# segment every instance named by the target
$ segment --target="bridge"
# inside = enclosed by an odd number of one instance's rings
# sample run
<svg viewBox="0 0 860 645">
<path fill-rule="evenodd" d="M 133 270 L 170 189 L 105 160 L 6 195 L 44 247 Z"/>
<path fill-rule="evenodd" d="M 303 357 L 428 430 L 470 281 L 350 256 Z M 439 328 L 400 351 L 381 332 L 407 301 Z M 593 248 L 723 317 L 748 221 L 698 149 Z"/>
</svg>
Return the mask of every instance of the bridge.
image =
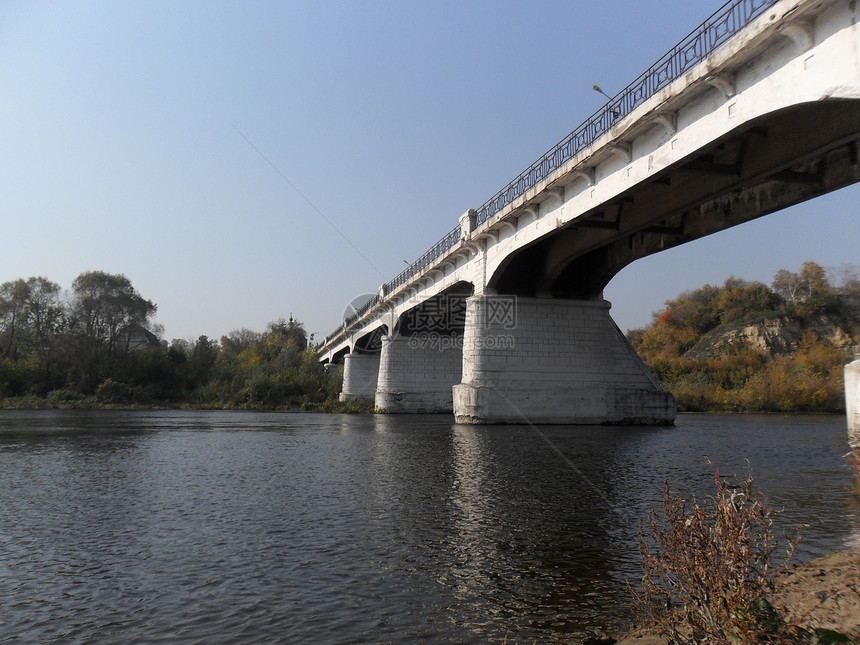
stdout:
<svg viewBox="0 0 860 645">
<path fill-rule="evenodd" d="M 635 260 L 751 220 L 859 181 L 860 171 L 860 13 L 854 0 L 731 0 L 587 120 L 478 208 L 464 212 L 456 227 L 343 321 L 320 347 L 324 363 L 344 365 L 342 400 L 366 398 L 390 412 L 453 412 L 459 423 L 671 423 L 677 413 L 673 397 L 661 389 L 613 321 L 601 292 L 615 274 Z"/>
</svg>

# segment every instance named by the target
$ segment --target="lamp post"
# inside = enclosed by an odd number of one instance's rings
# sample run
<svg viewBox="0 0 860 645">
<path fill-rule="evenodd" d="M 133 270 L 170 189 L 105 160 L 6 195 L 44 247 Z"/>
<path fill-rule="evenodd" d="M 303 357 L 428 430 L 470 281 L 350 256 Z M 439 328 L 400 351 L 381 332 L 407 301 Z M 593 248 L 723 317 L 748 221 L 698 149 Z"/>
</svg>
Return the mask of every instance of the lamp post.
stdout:
<svg viewBox="0 0 860 645">
<path fill-rule="evenodd" d="M 607 99 L 611 101 L 613 99 L 609 95 L 605 93 L 599 85 L 595 84 L 593 84 L 592 89 L 606 97 Z"/>
<path fill-rule="evenodd" d="M 600 86 L 596 84 L 593 84 L 592 89 L 602 95 L 608 99 L 608 105 L 611 105 L 612 99 L 606 92 L 604 92 Z M 611 109 L 612 120 L 613 124 L 618 118 L 620 114 L 619 110 L 613 107 L 609 109 Z"/>
</svg>

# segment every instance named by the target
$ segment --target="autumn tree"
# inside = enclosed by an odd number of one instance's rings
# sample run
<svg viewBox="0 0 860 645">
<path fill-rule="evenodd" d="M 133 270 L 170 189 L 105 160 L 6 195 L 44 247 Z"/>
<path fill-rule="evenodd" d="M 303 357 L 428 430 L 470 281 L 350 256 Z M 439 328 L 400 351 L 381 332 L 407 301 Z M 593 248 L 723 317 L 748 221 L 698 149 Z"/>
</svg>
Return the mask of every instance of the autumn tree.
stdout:
<svg viewBox="0 0 860 645">
<path fill-rule="evenodd" d="M 802 289 L 800 274 L 783 269 L 779 269 L 775 275 L 772 284 L 772 289 L 790 305 L 797 305 L 800 301 Z"/>
<path fill-rule="evenodd" d="M 840 314 L 842 319 L 852 331 L 855 341 L 860 343 L 860 269 L 853 265 L 846 265 L 841 267 L 831 282 L 833 286 L 834 298 L 837 310 Z"/>
<path fill-rule="evenodd" d="M 797 274 L 782 268 L 775 274 L 772 286 L 774 291 L 783 298 L 787 305 L 797 314 L 806 317 L 823 313 L 827 308 L 834 293 L 823 267 L 812 261 L 805 261 Z"/>
</svg>

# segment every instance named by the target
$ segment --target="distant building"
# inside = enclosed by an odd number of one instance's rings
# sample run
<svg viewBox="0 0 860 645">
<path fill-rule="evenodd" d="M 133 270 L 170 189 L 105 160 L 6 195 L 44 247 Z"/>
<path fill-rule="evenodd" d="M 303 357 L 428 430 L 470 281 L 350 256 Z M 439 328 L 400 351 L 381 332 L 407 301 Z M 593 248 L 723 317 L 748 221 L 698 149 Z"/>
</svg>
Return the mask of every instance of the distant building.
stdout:
<svg viewBox="0 0 860 645">
<path fill-rule="evenodd" d="M 118 345 L 127 352 L 144 350 L 153 347 L 160 347 L 161 343 L 155 335 L 140 325 L 132 324 L 123 329 L 119 335 Z"/>
</svg>

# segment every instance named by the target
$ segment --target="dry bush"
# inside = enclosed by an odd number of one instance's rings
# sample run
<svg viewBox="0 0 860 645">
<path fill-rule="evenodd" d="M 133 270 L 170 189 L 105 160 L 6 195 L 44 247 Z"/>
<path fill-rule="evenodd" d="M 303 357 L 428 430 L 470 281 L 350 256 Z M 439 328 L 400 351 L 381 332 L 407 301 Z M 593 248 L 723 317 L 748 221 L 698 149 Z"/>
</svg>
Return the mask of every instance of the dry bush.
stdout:
<svg viewBox="0 0 860 645">
<path fill-rule="evenodd" d="M 716 472 L 716 492 L 703 506 L 679 497 L 666 486 L 663 507 L 665 517 L 661 518 L 652 509 L 647 530 L 641 526 L 639 543 L 644 584 L 639 592 L 633 591 L 635 608 L 645 620 L 653 625 L 672 643 L 776 643 L 793 642 L 789 629 L 765 599 L 773 590 L 775 575 L 784 568 L 793 551 L 794 543 L 789 540 L 786 557 L 776 568 L 773 563 L 778 546 L 773 530 L 773 512 L 763 494 L 754 490 L 751 475 L 739 484 L 728 482 Z"/>
</svg>

